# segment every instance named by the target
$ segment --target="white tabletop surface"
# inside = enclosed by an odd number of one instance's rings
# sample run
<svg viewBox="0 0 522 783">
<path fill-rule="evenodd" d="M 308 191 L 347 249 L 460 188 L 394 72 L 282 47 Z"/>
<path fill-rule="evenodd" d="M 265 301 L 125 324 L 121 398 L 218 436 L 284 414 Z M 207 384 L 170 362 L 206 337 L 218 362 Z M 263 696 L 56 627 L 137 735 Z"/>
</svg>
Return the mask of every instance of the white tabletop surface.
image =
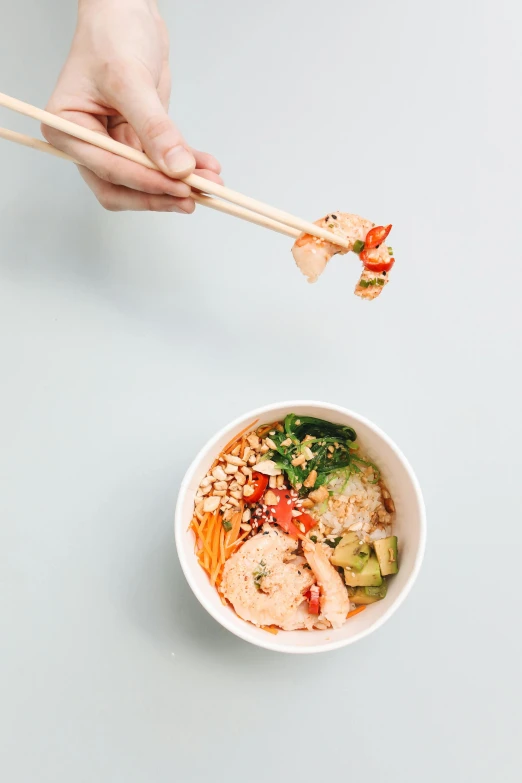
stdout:
<svg viewBox="0 0 522 783">
<path fill-rule="evenodd" d="M 173 112 L 191 142 L 220 156 L 227 184 L 312 220 L 336 208 L 392 223 L 397 262 L 390 287 L 371 305 L 351 295 L 358 268 L 352 257 L 335 259 L 318 285 L 309 287 L 294 268 L 287 239 L 200 208 L 195 216 L 110 214 L 100 208 L 72 166 L 0 141 L 0 483 L 0 775 L 6 783 L 167 783 L 350 780 L 398 782 L 520 780 L 521 648 L 520 334 L 520 97 L 522 12 L 515 0 L 475 4 L 461 0 L 373 2 L 195 0 L 162 4 L 172 34 Z M 406 603 L 383 629 L 352 647 L 324 656 L 294 657 L 268 653 L 236 639 L 208 617 L 188 589 L 177 561 L 173 538 L 173 510 L 181 476 L 197 450 L 217 428 L 249 408 L 282 399 L 306 397 L 336 402 L 370 417 L 398 442 L 416 469 L 428 507 L 428 546 L 421 576 Z M 2 11 L 1 90 L 37 105 L 44 105 L 67 52 L 74 24 L 74 1 L 20 0 Z M 0 124 L 36 135 L 36 124 L 2 110 Z"/>
</svg>

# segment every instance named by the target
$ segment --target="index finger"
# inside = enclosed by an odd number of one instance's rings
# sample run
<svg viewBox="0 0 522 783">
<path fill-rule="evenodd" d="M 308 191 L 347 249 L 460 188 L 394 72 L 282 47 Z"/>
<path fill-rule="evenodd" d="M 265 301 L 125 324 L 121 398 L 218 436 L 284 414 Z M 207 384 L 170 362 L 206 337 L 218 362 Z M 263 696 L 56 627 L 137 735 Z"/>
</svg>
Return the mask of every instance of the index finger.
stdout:
<svg viewBox="0 0 522 783">
<path fill-rule="evenodd" d="M 190 196 L 190 187 L 179 180 L 172 179 L 161 172 L 149 169 L 144 166 L 80 140 L 48 126 L 42 125 L 42 132 L 45 138 L 54 146 L 68 154 L 103 180 L 150 194 L 167 194 L 182 198 Z M 81 112 L 63 111 L 57 113 L 64 118 L 108 136 L 109 135 L 102 124 L 95 116 Z"/>
</svg>

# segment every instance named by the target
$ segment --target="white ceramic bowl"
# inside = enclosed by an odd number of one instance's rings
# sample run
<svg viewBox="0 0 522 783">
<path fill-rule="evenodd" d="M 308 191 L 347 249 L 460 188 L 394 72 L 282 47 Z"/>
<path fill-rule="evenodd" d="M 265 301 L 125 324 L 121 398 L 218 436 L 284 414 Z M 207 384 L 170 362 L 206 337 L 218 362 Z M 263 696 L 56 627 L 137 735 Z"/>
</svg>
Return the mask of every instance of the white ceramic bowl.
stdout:
<svg viewBox="0 0 522 783">
<path fill-rule="evenodd" d="M 368 420 L 346 409 L 331 404 L 313 401 L 291 401 L 266 406 L 250 412 L 233 421 L 217 433 L 201 450 L 187 471 L 181 486 L 177 503 L 175 523 L 176 546 L 183 571 L 192 591 L 203 606 L 221 625 L 239 637 L 258 646 L 285 653 L 315 653 L 336 649 L 352 643 L 370 634 L 390 618 L 408 594 L 420 570 L 425 547 L 426 531 L 425 508 L 419 484 L 407 460 L 389 437 Z M 353 427 L 363 450 L 379 467 L 395 502 L 397 512 L 394 533 L 399 536 L 400 558 L 400 572 L 389 581 L 389 589 L 385 599 L 367 607 L 365 611 L 349 619 L 341 629 L 305 632 L 299 631 L 283 632 L 273 635 L 242 620 L 231 609 L 223 604 L 194 555 L 194 535 L 188 528 L 193 512 L 195 494 L 199 484 L 215 457 L 234 435 L 256 419 L 262 424 L 281 419 L 291 411 L 299 415 L 311 415 Z"/>
</svg>

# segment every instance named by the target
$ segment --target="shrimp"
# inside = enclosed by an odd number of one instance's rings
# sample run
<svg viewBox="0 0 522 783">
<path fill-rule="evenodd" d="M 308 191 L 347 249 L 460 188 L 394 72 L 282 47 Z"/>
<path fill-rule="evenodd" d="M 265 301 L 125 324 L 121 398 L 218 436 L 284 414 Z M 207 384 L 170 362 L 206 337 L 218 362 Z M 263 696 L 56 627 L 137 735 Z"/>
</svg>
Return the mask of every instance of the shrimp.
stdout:
<svg viewBox="0 0 522 783">
<path fill-rule="evenodd" d="M 258 626 L 276 625 L 285 630 L 292 630 L 298 627 L 305 627 L 302 621 L 296 619 L 296 611 L 305 600 L 304 594 L 315 581 L 312 571 L 304 566 L 293 554 L 297 547 L 297 541 L 273 526 L 265 524 L 260 532 L 245 542 L 242 546 L 225 564 L 220 590 L 226 599 L 231 603 L 239 617 Z"/>
<path fill-rule="evenodd" d="M 364 243 L 369 231 L 376 225 L 372 222 L 356 215 L 348 213 L 336 212 L 318 220 L 315 224 L 332 232 L 349 241 L 348 247 L 343 247 L 329 241 L 305 233 L 298 237 L 292 248 L 292 253 L 298 267 L 307 278 L 310 283 L 316 282 L 325 269 L 328 262 L 336 254 L 344 254 L 354 249 L 354 245 L 358 241 Z M 387 271 L 375 273 L 365 268 L 359 279 L 355 289 L 355 294 L 364 299 L 373 299 L 379 295 L 388 281 Z M 385 266 L 390 264 L 390 254 L 387 246 L 384 242 L 378 247 L 371 250 L 367 255 L 371 263 L 380 262 Z"/>
<path fill-rule="evenodd" d="M 356 285 L 354 293 L 361 298 L 371 300 L 377 297 L 382 291 L 389 281 L 389 277 L 386 272 L 376 273 L 368 269 L 364 269 Z"/>
<path fill-rule="evenodd" d="M 320 603 L 321 612 L 318 621 L 325 620 L 329 622 L 333 628 L 340 628 L 345 621 L 350 607 L 350 603 L 347 590 L 339 574 L 329 561 L 321 545 L 315 544 L 306 538 L 303 542 L 303 550 L 306 558 L 321 590 Z"/>
</svg>

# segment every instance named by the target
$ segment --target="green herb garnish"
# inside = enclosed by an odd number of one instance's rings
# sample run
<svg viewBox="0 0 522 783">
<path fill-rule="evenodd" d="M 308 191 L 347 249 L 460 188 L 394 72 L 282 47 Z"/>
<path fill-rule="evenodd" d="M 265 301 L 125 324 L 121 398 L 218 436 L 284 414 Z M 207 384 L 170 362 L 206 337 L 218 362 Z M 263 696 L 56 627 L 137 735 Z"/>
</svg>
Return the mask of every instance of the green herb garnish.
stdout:
<svg viewBox="0 0 522 783">
<path fill-rule="evenodd" d="M 310 539 L 313 543 L 317 543 L 318 539 L 316 535 L 312 535 L 311 534 Z"/>
<path fill-rule="evenodd" d="M 266 563 L 262 559 L 253 573 L 255 588 L 259 591 L 261 588 L 261 580 L 269 575 L 269 571 L 266 568 Z"/>
<path fill-rule="evenodd" d="M 356 240 L 354 243 L 353 248 L 353 252 L 357 253 L 358 255 L 364 248 L 365 244 L 364 242 L 360 240 Z"/>
<path fill-rule="evenodd" d="M 384 280 L 381 278 L 380 278 L 376 280 L 377 285 L 382 286 L 384 285 Z"/>
<path fill-rule="evenodd" d="M 388 252 L 391 257 L 393 254 L 393 249 L 390 247 L 388 247 Z"/>
<path fill-rule="evenodd" d="M 222 523 L 223 527 L 227 532 L 231 530 L 232 528 L 232 524 L 231 522 L 226 520 L 222 520 Z"/>
<path fill-rule="evenodd" d="M 338 536 L 340 537 L 336 537 L 333 541 L 329 539 L 325 539 L 324 543 L 328 545 L 329 547 L 334 548 L 337 546 L 342 539 L 342 536 Z"/>
</svg>

